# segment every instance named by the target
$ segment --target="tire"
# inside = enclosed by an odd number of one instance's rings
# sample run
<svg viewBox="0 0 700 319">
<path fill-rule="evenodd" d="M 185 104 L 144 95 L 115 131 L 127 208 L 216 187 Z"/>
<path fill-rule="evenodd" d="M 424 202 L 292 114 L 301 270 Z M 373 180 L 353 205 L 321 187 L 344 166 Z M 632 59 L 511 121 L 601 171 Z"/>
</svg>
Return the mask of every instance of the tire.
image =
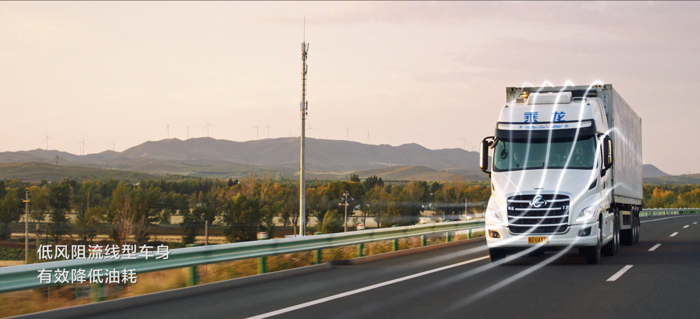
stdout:
<svg viewBox="0 0 700 319">
<path fill-rule="evenodd" d="M 600 261 L 601 257 L 602 243 L 601 245 L 602 239 L 602 234 L 601 230 L 600 223 L 598 223 L 598 241 L 596 246 L 589 247 L 585 247 L 585 254 L 586 260 L 588 264 L 598 264 Z"/>
<path fill-rule="evenodd" d="M 632 212 L 631 220 L 632 218 L 631 225 L 631 229 L 623 230 L 621 232 L 621 241 L 624 245 L 628 245 L 629 246 L 634 245 L 635 241 L 635 229 L 636 227 L 634 215 L 634 209 Z"/>
<path fill-rule="evenodd" d="M 618 254 L 620 249 L 621 244 L 620 231 L 620 221 L 616 219 L 615 228 L 616 228 L 614 236 L 615 245 L 615 249 L 614 254 Z"/>
<path fill-rule="evenodd" d="M 491 262 L 495 262 L 505 258 L 506 256 L 506 254 L 504 250 L 495 248 L 490 248 L 489 251 L 490 258 Z"/>
<path fill-rule="evenodd" d="M 634 241 L 635 243 L 639 242 L 639 238 L 640 234 L 641 224 L 639 216 L 639 208 L 637 208 L 634 217 L 634 222 L 635 228 Z"/>
<path fill-rule="evenodd" d="M 602 252 L 607 256 L 613 256 L 618 253 L 620 236 L 619 235 L 620 231 L 619 226 L 619 215 L 616 214 L 614 218 L 613 225 L 613 239 L 607 244 L 602 248 Z"/>
</svg>

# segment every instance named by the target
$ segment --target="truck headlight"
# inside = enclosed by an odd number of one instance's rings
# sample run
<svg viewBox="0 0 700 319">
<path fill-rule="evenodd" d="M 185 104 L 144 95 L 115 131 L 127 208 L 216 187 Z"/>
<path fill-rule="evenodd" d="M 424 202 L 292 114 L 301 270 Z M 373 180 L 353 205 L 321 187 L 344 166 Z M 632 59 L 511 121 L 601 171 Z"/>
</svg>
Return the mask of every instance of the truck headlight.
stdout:
<svg viewBox="0 0 700 319">
<path fill-rule="evenodd" d="M 487 208 L 487 209 L 485 213 L 485 217 L 487 224 L 495 224 L 500 225 L 503 223 L 499 212 L 491 208 Z"/>
<path fill-rule="evenodd" d="M 593 218 L 597 210 L 597 206 L 591 206 L 584 208 L 579 214 L 576 220 L 576 222 L 580 222 L 584 223 L 588 221 L 592 218 Z"/>
</svg>

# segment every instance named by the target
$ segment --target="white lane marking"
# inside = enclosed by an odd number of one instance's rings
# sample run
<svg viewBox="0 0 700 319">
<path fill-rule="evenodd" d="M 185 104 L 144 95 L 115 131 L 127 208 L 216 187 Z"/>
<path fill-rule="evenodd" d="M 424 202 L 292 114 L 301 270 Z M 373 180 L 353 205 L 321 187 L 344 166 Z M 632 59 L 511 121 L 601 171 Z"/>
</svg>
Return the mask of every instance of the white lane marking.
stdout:
<svg viewBox="0 0 700 319">
<path fill-rule="evenodd" d="M 678 233 L 679 232 L 675 232 L 673 233 L 668 237 L 675 237 Z"/>
<path fill-rule="evenodd" d="M 606 280 L 609 282 L 613 282 L 620 278 L 621 276 L 631 268 L 634 266 L 632 265 L 627 265 L 624 267 L 612 276 Z"/>
<path fill-rule="evenodd" d="M 247 319 L 260 319 L 278 315 L 304 308 L 341 298 L 360 293 L 400 282 L 412 279 L 445 270 L 461 266 L 490 258 L 487 256 L 481 257 L 454 264 L 434 269 L 411 275 L 395 279 L 369 286 L 334 295 L 293 306 L 255 316 L 250 317 Z"/>
<path fill-rule="evenodd" d="M 693 222 L 693 224 L 697 224 L 697 222 Z"/>
<path fill-rule="evenodd" d="M 686 225 L 683 227 L 684 229 L 689 227 L 691 225 Z"/>
<path fill-rule="evenodd" d="M 659 247 L 661 246 L 661 243 L 659 243 L 655 245 L 648 250 L 649 251 L 654 251 Z"/>
<path fill-rule="evenodd" d="M 661 218 L 652 220 L 648 220 L 642 221 L 640 222 L 643 223 L 654 222 L 664 220 L 676 218 L 689 217 L 695 217 L 697 216 L 689 215 L 684 215 L 682 216 L 677 216 Z"/>
</svg>

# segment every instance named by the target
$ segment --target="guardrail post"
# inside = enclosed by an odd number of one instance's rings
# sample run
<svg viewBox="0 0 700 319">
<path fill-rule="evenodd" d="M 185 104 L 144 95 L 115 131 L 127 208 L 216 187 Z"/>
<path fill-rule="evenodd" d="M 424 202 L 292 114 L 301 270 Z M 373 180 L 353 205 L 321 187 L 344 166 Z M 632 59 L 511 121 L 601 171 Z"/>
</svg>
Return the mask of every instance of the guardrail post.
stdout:
<svg viewBox="0 0 700 319">
<path fill-rule="evenodd" d="M 357 255 L 359 255 L 356 257 L 362 257 L 364 256 L 363 251 L 364 253 L 364 245 L 365 244 L 362 243 L 358 244 L 357 249 L 357 253 L 358 251 Z"/>
<path fill-rule="evenodd" d="M 392 242 L 392 251 L 397 251 L 399 250 L 398 245 L 398 239 L 393 239 Z M 394 225 L 391 227 L 398 227 L 398 225 Z"/>
<path fill-rule="evenodd" d="M 446 241 L 446 243 L 449 243 L 451 240 L 450 232 L 449 231 L 445 233 Z"/>
<path fill-rule="evenodd" d="M 101 283 L 92 283 L 91 285 L 91 289 L 90 294 L 91 292 L 91 298 L 92 302 L 99 302 L 103 301 L 103 284 Z"/>
<path fill-rule="evenodd" d="M 267 268 L 266 265 L 266 257 L 259 257 L 258 260 L 258 272 L 259 274 L 263 274 L 266 273 Z"/>
<path fill-rule="evenodd" d="M 186 280 L 186 285 L 189 286 L 193 286 L 198 284 L 199 279 L 198 277 L 197 266 L 189 266 L 191 267 L 187 267 Z M 188 247 L 196 247 L 200 245 L 201 244 L 189 244 L 185 246 Z"/>
<path fill-rule="evenodd" d="M 322 261 L 322 254 L 321 250 L 314 250 L 313 253 L 314 264 L 320 264 Z"/>
<path fill-rule="evenodd" d="M 192 286 L 197 285 L 198 281 L 198 279 L 197 266 L 191 266 L 187 268 L 186 285 L 188 286 Z"/>
<path fill-rule="evenodd" d="M 258 257 L 258 274 L 262 274 L 267 272 L 266 261 L 266 257 Z M 267 232 L 258 232 L 257 235 L 257 239 L 260 240 L 264 240 L 268 239 L 268 235 Z"/>
<path fill-rule="evenodd" d="M 322 250 L 320 249 L 316 250 L 314 250 L 313 255 L 314 260 L 314 264 L 320 264 L 322 261 Z M 321 235 L 324 233 L 320 232 L 315 232 L 314 235 Z"/>
<path fill-rule="evenodd" d="M 420 239 L 421 243 L 421 246 L 426 246 L 427 244 L 426 235 L 422 235 Z"/>
<path fill-rule="evenodd" d="M 467 238 L 470 239 L 472 238 L 472 229 L 470 229 L 472 228 L 468 229 L 468 234 Z"/>
</svg>

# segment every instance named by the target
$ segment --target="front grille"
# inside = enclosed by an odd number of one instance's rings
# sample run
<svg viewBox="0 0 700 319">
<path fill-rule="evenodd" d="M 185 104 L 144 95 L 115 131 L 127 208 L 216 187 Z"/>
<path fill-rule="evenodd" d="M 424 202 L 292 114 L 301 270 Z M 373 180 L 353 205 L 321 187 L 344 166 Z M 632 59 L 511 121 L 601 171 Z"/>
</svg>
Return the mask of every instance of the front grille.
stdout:
<svg viewBox="0 0 700 319">
<path fill-rule="evenodd" d="M 552 234 L 565 232 L 568 228 L 569 216 L 569 205 L 570 201 L 569 197 L 565 195 L 539 194 L 523 195 L 512 196 L 507 199 L 507 210 L 510 232 L 514 234 L 530 233 L 535 234 Z M 537 201 L 533 204 L 534 197 L 540 197 Z"/>
</svg>

